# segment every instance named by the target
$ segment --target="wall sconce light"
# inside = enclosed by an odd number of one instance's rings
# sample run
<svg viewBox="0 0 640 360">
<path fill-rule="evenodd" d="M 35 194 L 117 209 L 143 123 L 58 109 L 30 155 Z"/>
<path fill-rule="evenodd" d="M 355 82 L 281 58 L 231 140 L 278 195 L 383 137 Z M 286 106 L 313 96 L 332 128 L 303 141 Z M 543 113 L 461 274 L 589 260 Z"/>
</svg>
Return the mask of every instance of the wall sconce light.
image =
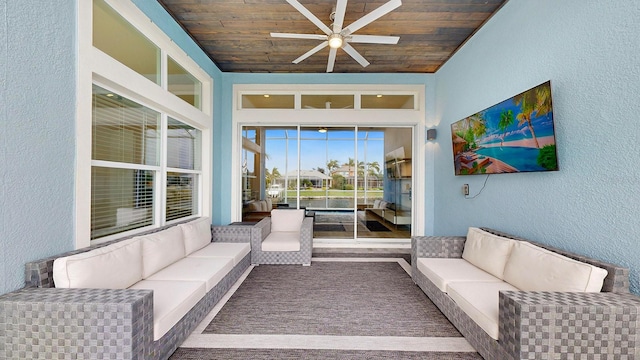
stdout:
<svg viewBox="0 0 640 360">
<path fill-rule="evenodd" d="M 435 140 L 437 135 L 437 130 L 434 128 L 430 129 L 427 129 L 427 134 L 426 136 L 427 140 L 432 141 L 430 140 Z"/>
</svg>

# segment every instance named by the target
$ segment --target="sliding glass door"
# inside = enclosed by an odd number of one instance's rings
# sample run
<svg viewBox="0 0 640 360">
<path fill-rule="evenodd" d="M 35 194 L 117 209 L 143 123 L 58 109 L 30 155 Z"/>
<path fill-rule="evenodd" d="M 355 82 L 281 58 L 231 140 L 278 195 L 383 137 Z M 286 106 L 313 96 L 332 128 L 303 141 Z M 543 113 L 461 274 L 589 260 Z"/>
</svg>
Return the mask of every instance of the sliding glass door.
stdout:
<svg viewBox="0 0 640 360">
<path fill-rule="evenodd" d="M 356 171 L 355 158 L 355 130 L 352 126 L 348 128 L 336 127 L 305 127 L 301 129 L 300 154 L 300 177 L 301 181 L 300 202 L 305 208 L 310 209 L 315 217 L 315 236 L 338 239 L 354 239 L 354 233 L 355 175 Z"/>
<path fill-rule="evenodd" d="M 314 216 L 314 237 L 318 239 L 333 239 L 338 240 L 366 238 L 409 238 L 411 233 L 411 178 L 412 128 L 368 127 L 345 127 L 301 126 L 292 127 L 262 126 L 258 127 L 244 126 L 243 131 L 243 221 L 258 221 L 273 208 L 301 208 L 306 210 L 308 216 Z"/>
</svg>

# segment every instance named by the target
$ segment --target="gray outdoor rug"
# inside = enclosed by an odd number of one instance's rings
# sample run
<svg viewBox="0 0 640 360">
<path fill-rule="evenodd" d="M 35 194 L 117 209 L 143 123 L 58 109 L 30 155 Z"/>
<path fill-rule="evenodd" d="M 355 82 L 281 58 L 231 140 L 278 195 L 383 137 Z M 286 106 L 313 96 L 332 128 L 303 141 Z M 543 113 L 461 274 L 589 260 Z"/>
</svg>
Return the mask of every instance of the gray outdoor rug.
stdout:
<svg viewBox="0 0 640 360">
<path fill-rule="evenodd" d="M 263 265 L 255 267 L 244 282 L 207 327 L 204 333 L 221 334 L 267 334 L 358 336 L 448 337 L 461 337 L 455 328 L 419 288 L 413 282 L 408 274 L 397 263 L 315 262 L 309 267 L 294 265 Z"/>
<path fill-rule="evenodd" d="M 197 349 L 179 348 L 170 359 L 173 360 L 212 360 L 216 359 L 233 360 L 270 360 L 274 359 L 293 360 L 367 360 L 375 359 L 390 360 L 397 360 L 401 359 L 412 360 L 481 360 L 482 358 L 478 353 L 425 352 L 383 351 L 328 350 L 321 350 L 311 349 L 307 350 L 291 349 Z"/>
</svg>

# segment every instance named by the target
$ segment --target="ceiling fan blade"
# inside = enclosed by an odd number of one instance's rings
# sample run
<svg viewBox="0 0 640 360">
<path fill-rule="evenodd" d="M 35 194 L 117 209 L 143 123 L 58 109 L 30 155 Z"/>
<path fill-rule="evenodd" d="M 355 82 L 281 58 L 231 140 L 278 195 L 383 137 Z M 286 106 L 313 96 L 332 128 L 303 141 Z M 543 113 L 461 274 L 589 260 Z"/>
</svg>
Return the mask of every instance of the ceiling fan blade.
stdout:
<svg viewBox="0 0 640 360">
<path fill-rule="evenodd" d="M 333 25 L 333 32 L 335 33 L 339 33 L 342 29 L 344 18 L 346 12 L 347 0 L 338 0 L 336 6 L 335 15 Z"/>
<path fill-rule="evenodd" d="M 366 67 L 370 64 L 363 56 L 350 45 L 348 44 L 344 44 L 342 48 L 343 50 L 358 62 L 361 66 Z"/>
<path fill-rule="evenodd" d="M 336 48 L 331 48 L 330 51 L 328 59 L 327 67 L 327 71 L 325 72 L 329 73 L 332 72 L 334 67 L 337 50 Z"/>
<path fill-rule="evenodd" d="M 328 46 L 328 41 L 324 41 L 324 42 L 310 50 L 298 58 L 292 61 L 292 63 L 297 64 L 310 56 L 323 49 L 323 48 Z"/>
<path fill-rule="evenodd" d="M 379 18 L 394 10 L 402 4 L 401 0 L 390 0 L 390 1 L 381 6 L 369 13 L 365 15 L 351 24 L 343 29 L 341 33 L 345 36 L 351 34 Z"/>
<path fill-rule="evenodd" d="M 350 35 L 349 40 L 347 41 L 354 43 L 364 43 L 385 44 L 397 44 L 400 38 L 396 36 L 388 36 L 366 35 Z"/>
<path fill-rule="evenodd" d="M 319 28 L 326 34 L 329 35 L 332 33 L 328 26 L 327 26 L 321 21 L 312 13 L 296 0 L 285 0 L 295 8 L 303 15 L 314 24 Z"/>
<path fill-rule="evenodd" d="M 271 33 L 269 34 L 273 37 L 282 38 L 303 39 L 325 40 L 327 40 L 327 35 L 317 34 L 307 34 L 285 33 Z"/>
</svg>

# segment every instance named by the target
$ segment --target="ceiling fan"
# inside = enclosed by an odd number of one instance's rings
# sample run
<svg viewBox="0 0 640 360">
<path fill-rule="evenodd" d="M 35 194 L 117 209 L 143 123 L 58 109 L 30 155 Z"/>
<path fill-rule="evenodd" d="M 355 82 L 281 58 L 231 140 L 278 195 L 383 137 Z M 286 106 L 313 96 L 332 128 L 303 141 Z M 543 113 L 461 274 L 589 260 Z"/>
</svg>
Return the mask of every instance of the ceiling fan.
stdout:
<svg viewBox="0 0 640 360">
<path fill-rule="evenodd" d="M 337 49 L 341 48 L 361 65 L 366 68 L 370 63 L 348 43 L 398 44 L 399 36 L 355 35 L 353 33 L 397 8 L 402 4 L 400 0 L 391 0 L 347 26 L 343 28 L 344 17 L 346 12 L 347 0 L 337 0 L 335 11 L 331 17 L 333 23 L 331 28 L 327 26 L 306 8 L 296 0 L 285 0 L 326 34 L 271 33 L 271 37 L 286 38 L 323 40 L 321 44 L 315 47 L 293 61 L 295 65 L 328 46 L 330 47 L 329 56 L 327 66 L 327 72 L 332 72 L 334 67 Z"/>
</svg>

